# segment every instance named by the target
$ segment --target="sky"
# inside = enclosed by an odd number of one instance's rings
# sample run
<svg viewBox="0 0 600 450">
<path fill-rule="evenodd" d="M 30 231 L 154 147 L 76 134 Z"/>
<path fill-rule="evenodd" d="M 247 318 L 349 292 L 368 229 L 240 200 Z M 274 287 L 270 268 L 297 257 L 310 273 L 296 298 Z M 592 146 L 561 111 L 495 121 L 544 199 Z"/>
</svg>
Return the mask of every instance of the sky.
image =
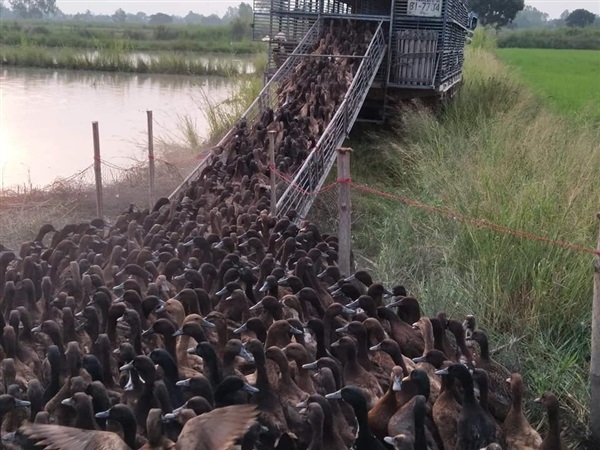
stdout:
<svg viewBox="0 0 600 450">
<path fill-rule="evenodd" d="M 196 13 L 205 15 L 216 14 L 222 16 L 229 6 L 237 6 L 241 1 L 217 0 L 178 0 L 172 1 L 132 0 L 57 0 L 57 5 L 64 13 L 73 14 L 79 12 L 84 12 L 88 9 L 97 14 L 111 14 L 120 7 L 129 13 L 135 13 L 141 11 L 151 14 L 161 12 L 174 15 L 185 16 L 190 10 Z M 525 3 L 549 14 L 551 18 L 557 18 L 565 10 L 571 11 L 581 8 L 589 10 L 596 14 L 600 14 L 600 0 L 526 0 Z M 252 0 L 245 1 L 252 4 Z"/>
</svg>

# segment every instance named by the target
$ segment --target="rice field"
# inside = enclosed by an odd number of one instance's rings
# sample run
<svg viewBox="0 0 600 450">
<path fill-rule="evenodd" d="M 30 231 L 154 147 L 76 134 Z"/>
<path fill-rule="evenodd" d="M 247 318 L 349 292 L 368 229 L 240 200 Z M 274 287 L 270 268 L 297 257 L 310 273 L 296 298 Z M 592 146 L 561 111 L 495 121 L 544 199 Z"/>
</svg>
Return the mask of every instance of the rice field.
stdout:
<svg viewBox="0 0 600 450">
<path fill-rule="evenodd" d="M 497 53 L 503 62 L 530 84 L 536 94 L 545 99 L 556 108 L 559 112 L 576 117 L 590 118 L 600 121 L 600 50 L 594 50 L 521 49 L 512 48 L 510 49 L 498 49 Z"/>
</svg>

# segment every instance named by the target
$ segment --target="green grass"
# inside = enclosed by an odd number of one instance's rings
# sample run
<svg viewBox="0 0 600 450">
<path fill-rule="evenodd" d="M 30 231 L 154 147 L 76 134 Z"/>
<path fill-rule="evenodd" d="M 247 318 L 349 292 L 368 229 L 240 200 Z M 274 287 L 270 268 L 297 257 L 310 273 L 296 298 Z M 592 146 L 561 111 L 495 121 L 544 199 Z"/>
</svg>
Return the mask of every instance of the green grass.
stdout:
<svg viewBox="0 0 600 450">
<path fill-rule="evenodd" d="M 217 55 L 213 58 L 200 60 L 197 54 L 169 52 L 156 52 L 147 57 L 132 56 L 129 48 L 123 44 L 113 43 L 112 47 L 91 52 L 73 48 L 47 48 L 34 45 L 12 46 L 0 46 L 0 62 L 5 66 L 29 67 L 63 69 L 139 73 L 159 73 L 204 76 L 209 75 L 231 77 L 245 75 L 245 65 L 232 61 L 230 55 L 223 59 Z M 262 57 L 258 54 L 255 58 L 258 65 L 262 64 Z"/>
<path fill-rule="evenodd" d="M 439 116 L 418 107 L 404 110 L 389 129 L 355 131 L 349 144 L 353 147 L 352 180 L 395 194 L 527 232 L 594 248 L 599 224 L 595 217 L 599 206 L 600 129 L 589 122 L 575 121 L 549 110 L 530 88 L 492 53 L 481 49 L 468 49 L 463 88 Z M 402 283 L 421 301 L 426 315 L 443 309 L 459 320 L 467 313 L 475 314 L 481 327 L 489 332 L 492 348 L 514 342 L 496 357 L 511 369 L 522 373 L 526 382 L 528 416 L 533 424 L 542 423 L 543 411 L 530 400 L 548 389 L 559 395 L 568 439 L 574 446 L 585 435 L 588 416 L 589 392 L 588 388 L 593 256 L 539 242 L 479 229 L 424 210 L 354 190 L 353 195 L 353 243 L 358 262 L 369 261 L 376 277 L 387 283 Z"/>
<path fill-rule="evenodd" d="M 530 84 L 538 94 L 547 99 L 558 108 L 560 112 L 574 116 L 592 117 L 600 121 L 600 51 L 586 50 L 519 49 L 498 49 L 497 51 L 502 60 L 508 64 Z"/>
<path fill-rule="evenodd" d="M 195 25 L 152 25 L 130 24 L 107 24 L 76 22 L 12 21 L 0 21 L 0 44 L 16 46 L 27 44 L 44 47 L 63 47 L 101 49 L 113 46 L 117 42 L 125 42 L 130 49 L 136 51 L 158 51 L 162 50 L 189 51 L 208 53 L 254 53 L 265 51 L 266 47 L 263 43 L 251 41 L 251 30 L 248 26 L 241 35 L 233 25 L 207 26 Z"/>
</svg>

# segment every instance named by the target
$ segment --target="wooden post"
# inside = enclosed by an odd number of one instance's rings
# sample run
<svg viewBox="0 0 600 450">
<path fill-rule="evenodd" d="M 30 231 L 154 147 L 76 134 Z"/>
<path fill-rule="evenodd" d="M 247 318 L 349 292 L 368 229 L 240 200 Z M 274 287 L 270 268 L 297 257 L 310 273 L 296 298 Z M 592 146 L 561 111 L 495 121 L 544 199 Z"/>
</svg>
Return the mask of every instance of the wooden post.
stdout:
<svg viewBox="0 0 600 450">
<path fill-rule="evenodd" d="M 269 139 L 269 160 L 272 167 L 270 170 L 271 199 L 270 202 L 270 213 L 273 218 L 276 214 L 276 205 L 277 201 L 276 188 L 276 176 L 274 168 L 275 166 L 275 137 L 276 131 L 271 129 L 268 133 Z"/>
<path fill-rule="evenodd" d="M 347 183 L 340 183 L 338 195 L 339 217 L 339 231 L 338 238 L 339 242 L 338 259 L 338 265 L 341 272 L 344 276 L 351 276 L 351 204 L 350 185 Z M 350 180 L 350 154 L 352 150 L 349 148 L 338 148 L 337 165 L 337 172 L 338 180 Z"/>
<path fill-rule="evenodd" d="M 149 190 L 150 208 L 154 207 L 155 191 L 155 161 L 154 157 L 153 134 L 153 115 L 152 111 L 146 111 L 147 113 L 148 140 L 148 149 L 149 171 Z"/>
<path fill-rule="evenodd" d="M 99 135 L 98 122 L 94 121 L 92 124 L 93 135 L 94 157 L 94 167 L 95 177 L 96 191 L 97 213 L 97 218 L 104 218 L 103 203 L 102 177 L 101 175 L 101 163 L 100 150 Z"/>
<path fill-rule="evenodd" d="M 590 377 L 591 393 L 590 413 L 591 429 L 592 435 L 596 442 L 600 442 L 600 255 L 595 256 L 594 273 L 593 301 L 592 308 L 591 365 Z M 600 252 L 600 230 L 599 230 L 596 249 Z M 596 216 L 600 221 L 600 212 Z"/>
</svg>

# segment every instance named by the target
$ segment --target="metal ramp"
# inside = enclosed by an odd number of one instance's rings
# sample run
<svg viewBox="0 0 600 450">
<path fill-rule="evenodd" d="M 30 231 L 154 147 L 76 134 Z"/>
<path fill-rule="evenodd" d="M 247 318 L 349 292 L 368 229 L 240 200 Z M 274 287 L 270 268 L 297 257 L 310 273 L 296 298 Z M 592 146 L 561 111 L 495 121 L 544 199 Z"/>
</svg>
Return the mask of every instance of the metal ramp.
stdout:
<svg viewBox="0 0 600 450">
<path fill-rule="evenodd" d="M 351 130 L 387 50 L 384 27 L 384 21 L 379 21 L 370 43 L 350 86 L 331 120 L 299 170 L 293 174 L 289 174 L 293 179 L 293 185 L 288 186 L 284 193 L 277 201 L 277 215 L 282 215 L 294 208 L 300 216 L 305 218 L 314 201 L 314 195 L 322 186 L 336 160 L 336 150 L 343 142 Z M 250 125 L 256 123 L 267 108 L 277 109 L 282 102 L 278 97 L 278 91 L 281 85 L 285 83 L 292 72 L 318 41 L 324 23 L 322 19 L 315 21 L 295 49 L 269 80 L 255 100 L 241 117 Z M 209 154 L 184 180 L 169 197 L 170 200 L 180 199 L 191 185 L 208 165 L 227 160 L 228 154 L 224 152 L 220 155 Z M 216 145 L 224 148 L 236 131 L 234 126 Z"/>
<path fill-rule="evenodd" d="M 343 142 L 350 132 L 357 118 L 363 103 L 384 58 L 387 48 L 383 26 L 385 22 L 381 21 L 378 26 L 359 68 L 342 102 L 312 151 L 300 169 L 293 177 L 292 185 L 288 186 L 282 197 L 277 200 L 277 214 L 282 215 L 293 209 L 297 212 L 300 218 L 306 217 L 315 199 L 315 193 L 322 187 L 337 158 L 336 149 L 341 146 Z"/>
</svg>

